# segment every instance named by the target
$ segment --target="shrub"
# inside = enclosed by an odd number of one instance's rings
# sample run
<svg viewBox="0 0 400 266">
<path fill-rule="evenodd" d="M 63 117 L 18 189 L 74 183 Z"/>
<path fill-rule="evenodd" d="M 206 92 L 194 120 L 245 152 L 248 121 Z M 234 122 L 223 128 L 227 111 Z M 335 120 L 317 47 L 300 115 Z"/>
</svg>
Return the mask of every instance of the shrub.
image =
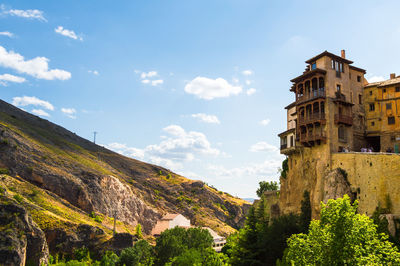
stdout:
<svg viewBox="0 0 400 266">
<path fill-rule="evenodd" d="M 21 195 L 17 194 L 16 193 L 13 197 L 17 202 L 21 204 L 23 201 L 23 197 Z"/>
<path fill-rule="evenodd" d="M 0 174 L 10 175 L 8 174 L 10 173 L 9 170 L 7 168 L 0 168 Z"/>
</svg>

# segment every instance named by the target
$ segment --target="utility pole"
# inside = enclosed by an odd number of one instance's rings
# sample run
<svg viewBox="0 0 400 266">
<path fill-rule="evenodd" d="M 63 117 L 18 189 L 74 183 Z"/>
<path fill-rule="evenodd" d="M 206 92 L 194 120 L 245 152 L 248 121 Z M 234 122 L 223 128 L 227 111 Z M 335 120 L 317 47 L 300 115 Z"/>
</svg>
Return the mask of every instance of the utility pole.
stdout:
<svg viewBox="0 0 400 266">
<path fill-rule="evenodd" d="M 117 211 L 114 211 L 114 223 L 113 232 L 113 236 L 115 236 L 116 232 L 116 225 Z"/>
<path fill-rule="evenodd" d="M 94 134 L 94 138 L 93 142 L 96 143 L 96 136 L 98 132 L 94 131 L 93 134 Z"/>
</svg>

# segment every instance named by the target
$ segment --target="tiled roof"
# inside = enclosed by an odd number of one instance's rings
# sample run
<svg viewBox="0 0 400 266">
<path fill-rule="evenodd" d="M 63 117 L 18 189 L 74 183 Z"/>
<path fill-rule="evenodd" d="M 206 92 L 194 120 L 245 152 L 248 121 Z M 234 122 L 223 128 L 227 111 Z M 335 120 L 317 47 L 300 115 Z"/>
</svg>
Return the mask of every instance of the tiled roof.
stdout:
<svg viewBox="0 0 400 266">
<path fill-rule="evenodd" d="M 158 221 L 154 228 L 152 230 L 151 234 L 154 235 L 159 235 L 164 231 L 169 228 L 169 221 L 165 221 L 161 220 L 162 221 Z"/>
<path fill-rule="evenodd" d="M 370 83 L 365 86 L 366 87 L 379 86 L 377 87 L 391 86 L 389 85 L 399 84 L 400 82 L 400 76 L 397 77 L 392 79 L 384 80 L 386 81 L 376 82 Z"/>
<path fill-rule="evenodd" d="M 162 220 L 172 220 L 178 216 L 180 214 L 173 214 L 169 213 L 165 215 L 162 217 Z"/>
</svg>

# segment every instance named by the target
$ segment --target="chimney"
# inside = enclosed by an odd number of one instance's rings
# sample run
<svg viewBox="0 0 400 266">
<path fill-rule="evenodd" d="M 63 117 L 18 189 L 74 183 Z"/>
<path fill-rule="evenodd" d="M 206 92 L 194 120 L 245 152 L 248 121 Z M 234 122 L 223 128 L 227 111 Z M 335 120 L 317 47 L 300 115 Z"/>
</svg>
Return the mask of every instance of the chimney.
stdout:
<svg viewBox="0 0 400 266">
<path fill-rule="evenodd" d="M 390 79 L 392 79 L 396 78 L 396 74 L 395 73 L 391 73 L 390 75 Z"/>
<path fill-rule="evenodd" d="M 346 58 L 345 51 L 346 50 L 341 50 L 341 57 L 345 59 Z"/>
</svg>

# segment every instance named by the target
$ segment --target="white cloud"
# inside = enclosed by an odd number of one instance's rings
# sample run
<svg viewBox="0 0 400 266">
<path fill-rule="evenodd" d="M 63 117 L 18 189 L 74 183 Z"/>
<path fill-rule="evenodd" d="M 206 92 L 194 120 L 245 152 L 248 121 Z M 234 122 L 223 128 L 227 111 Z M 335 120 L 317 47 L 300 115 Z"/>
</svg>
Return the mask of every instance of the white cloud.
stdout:
<svg viewBox="0 0 400 266">
<path fill-rule="evenodd" d="M 277 147 L 266 142 L 258 142 L 250 147 L 250 151 L 253 152 L 270 152 L 275 153 L 279 152 L 279 149 Z"/>
<path fill-rule="evenodd" d="M 96 70 L 88 70 L 88 73 L 90 73 L 97 76 L 99 75 L 99 72 Z"/>
<path fill-rule="evenodd" d="M 385 78 L 381 76 L 373 76 L 367 79 L 369 83 L 380 82 L 385 80 Z"/>
<path fill-rule="evenodd" d="M 251 70 L 246 70 L 242 71 L 242 74 L 246 76 L 249 76 L 253 74 L 253 71 Z"/>
<path fill-rule="evenodd" d="M 160 80 L 155 80 L 151 81 L 151 85 L 153 86 L 157 86 L 158 85 L 163 84 L 163 80 L 159 79 Z"/>
<path fill-rule="evenodd" d="M 105 145 L 105 147 L 111 150 L 113 150 L 121 154 L 126 156 L 131 157 L 138 159 L 143 159 L 144 157 L 144 150 L 131 147 L 129 147 L 125 144 L 115 142 L 107 145 Z"/>
<path fill-rule="evenodd" d="M 33 108 L 32 113 L 38 116 L 50 117 L 50 115 L 48 113 L 41 109 L 34 109 Z"/>
<path fill-rule="evenodd" d="M 158 75 L 157 71 L 148 71 L 150 72 L 145 73 L 147 72 L 142 72 L 141 75 L 141 79 L 145 79 L 157 76 Z"/>
<path fill-rule="evenodd" d="M 228 97 L 232 95 L 236 95 L 242 92 L 242 87 L 238 86 L 234 86 L 230 84 L 223 78 L 212 79 L 204 77 L 197 77 L 188 83 L 187 83 L 184 89 L 187 93 L 196 95 L 199 98 L 209 100 L 216 98 Z"/>
<path fill-rule="evenodd" d="M 14 34 L 10 32 L 6 31 L 2 32 L 0 32 L 0 36 L 6 36 L 11 38 L 14 37 Z"/>
<path fill-rule="evenodd" d="M 45 57 L 36 57 L 30 60 L 25 61 L 24 57 L 21 55 L 12 51 L 8 52 L 4 47 L 0 46 L 0 66 L 13 69 L 20 73 L 24 73 L 30 75 L 39 79 L 52 80 L 57 79 L 62 80 L 66 80 L 71 78 L 71 73 L 64 70 L 57 69 L 53 69 L 49 70 L 48 65 L 49 60 Z"/>
<path fill-rule="evenodd" d="M 1 6 L 2 11 L 3 10 L 2 14 L 7 14 L 13 16 L 21 17 L 31 19 L 38 19 L 38 20 L 47 22 L 43 15 L 43 11 L 37 10 L 38 9 L 30 10 L 32 9 L 26 10 L 21 10 L 15 9 L 5 10 L 4 6 Z"/>
<path fill-rule="evenodd" d="M 275 158 L 277 159 L 266 160 L 261 163 L 253 163 L 240 167 L 230 168 L 228 169 L 223 166 L 219 165 L 208 165 L 207 169 L 217 176 L 228 178 L 240 178 L 244 176 L 266 176 L 277 175 L 278 170 L 281 165 L 283 158 Z"/>
<path fill-rule="evenodd" d="M 233 83 L 239 83 L 239 79 L 238 78 L 234 78 L 232 79 Z"/>
<path fill-rule="evenodd" d="M 247 80 L 245 81 L 246 85 L 251 85 L 252 81 L 251 80 Z"/>
<path fill-rule="evenodd" d="M 33 105 L 36 106 L 40 106 L 48 110 L 54 111 L 54 106 L 50 103 L 47 101 L 42 100 L 35 97 L 24 96 L 22 97 L 14 97 L 12 103 L 14 105 L 18 107 L 23 106 Z"/>
<path fill-rule="evenodd" d="M 25 82 L 26 80 L 25 78 L 9 74 L 3 74 L 1 75 L 0 76 L 0 85 L 2 85 L 6 86 L 8 82 L 21 83 Z"/>
<path fill-rule="evenodd" d="M 202 113 L 199 113 L 195 114 L 190 115 L 194 118 L 196 118 L 203 122 L 207 123 L 211 123 L 220 124 L 220 122 L 217 116 L 213 115 L 209 115 Z"/>
<path fill-rule="evenodd" d="M 59 27 L 55 28 L 55 32 L 61 35 L 71 38 L 75 40 L 78 40 L 83 41 L 83 38 L 76 35 L 76 34 L 73 30 L 69 30 L 62 27 L 63 26 L 57 26 Z"/>
<path fill-rule="evenodd" d="M 255 88 L 251 88 L 247 90 L 246 89 L 246 94 L 250 96 L 251 95 L 255 93 L 256 91 L 256 89 Z"/>
<path fill-rule="evenodd" d="M 61 108 L 61 111 L 67 116 L 72 119 L 75 119 L 76 117 L 76 110 L 73 108 Z"/>
<path fill-rule="evenodd" d="M 150 80 L 146 79 L 145 79 L 141 81 L 143 84 L 149 84 L 150 82 Z"/>
<path fill-rule="evenodd" d="M 266 126 L 270 123 L 270 119 L 265 119 L 261 121 L 260 120 L 260 124 L 264 126 Z"/>
<path fill-rule="evenodd" d="M 159 164 L 171 169 L 182 169 L 182 162 L 193 161 L 197 155 L 212 155 L 216 156 L 220 154 L 219 150 L 212 147 L 204 133 L 192 131 L 187 132 L 181 127 L 177 125 L 171 125 L 164 128 L 163 131 L 169 136 L 164 136 L 159 144 L 148 145 L 143 149 L 128 147 L 127 145 L 118 143 L 112 143 L 104 146 L 106 147 L 127 156 L 133 157 L 139 159 L 145 160 L 152 163 Z"/>
</svg>

